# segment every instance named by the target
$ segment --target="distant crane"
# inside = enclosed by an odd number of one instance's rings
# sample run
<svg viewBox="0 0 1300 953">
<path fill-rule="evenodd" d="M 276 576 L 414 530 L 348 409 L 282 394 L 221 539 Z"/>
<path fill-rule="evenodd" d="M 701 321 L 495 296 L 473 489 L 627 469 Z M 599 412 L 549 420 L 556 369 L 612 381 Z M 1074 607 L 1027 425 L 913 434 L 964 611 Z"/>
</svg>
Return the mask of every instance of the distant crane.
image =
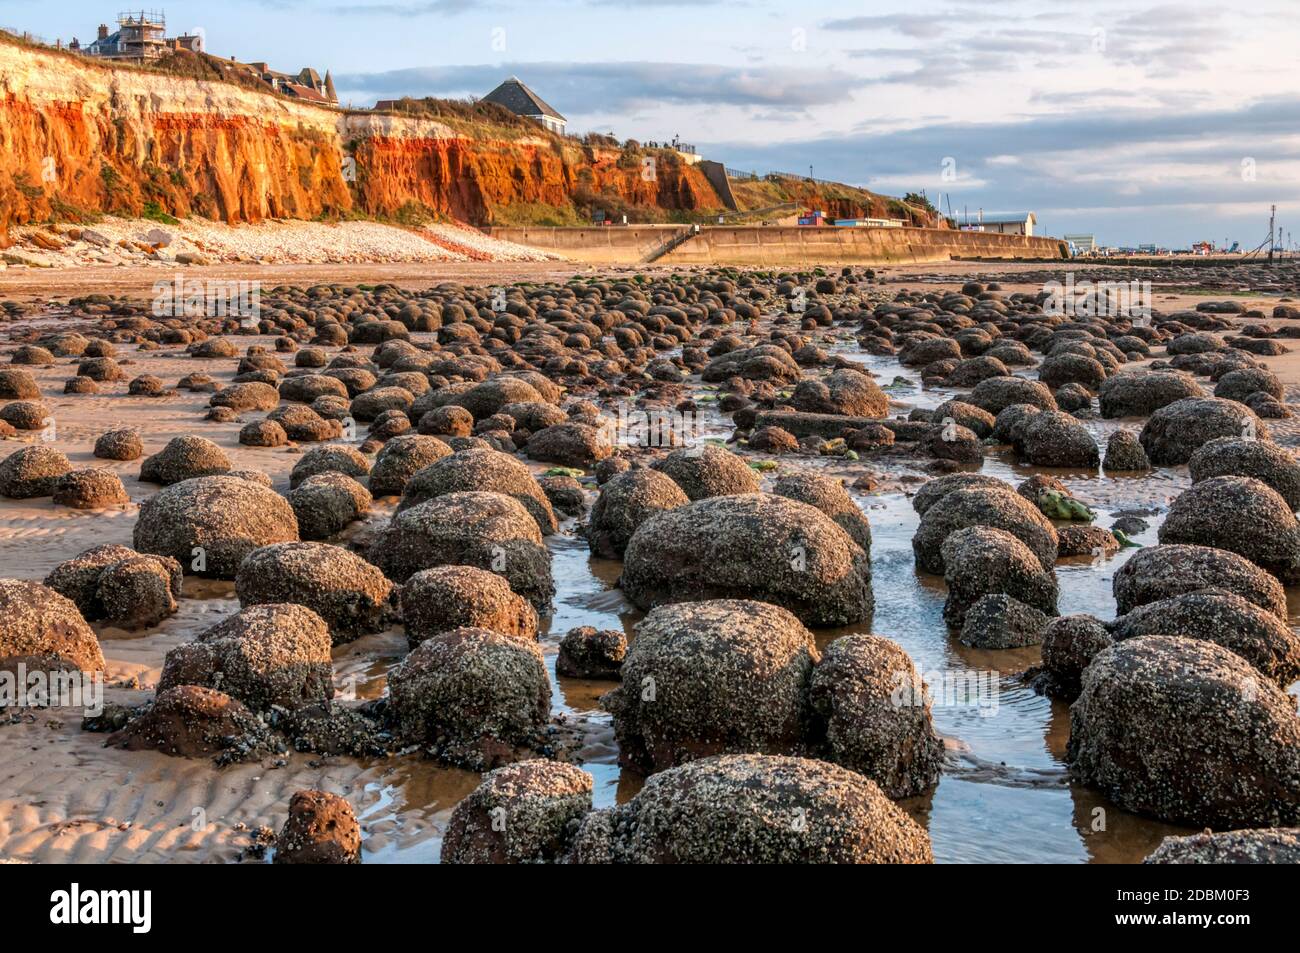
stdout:
<svg viewBox="0 0 1300 953">
<path fill-rule="evenodd" d="M 1272 204 L 1270 208 L 1269 228 L 1267 238 L 1245 254 L 1245 258 L 1255 258 L 1267 245 L 1267 257 L 1270 262 L 1274 261 L 1275 255 L 1277 234 L 1276 217 L 1276 204 Z"/>
</svg>

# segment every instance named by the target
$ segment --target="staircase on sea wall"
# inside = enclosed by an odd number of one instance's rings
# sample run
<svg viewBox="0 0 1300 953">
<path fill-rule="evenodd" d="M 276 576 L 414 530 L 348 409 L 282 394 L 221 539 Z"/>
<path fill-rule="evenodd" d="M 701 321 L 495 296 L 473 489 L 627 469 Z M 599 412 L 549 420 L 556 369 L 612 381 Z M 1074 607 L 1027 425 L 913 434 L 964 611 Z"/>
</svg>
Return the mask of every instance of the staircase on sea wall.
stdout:
<svg viewBox="0 0 1300 953">
<path fill-rule="evenodd" d="M 668 254 L 699 234 L 699 225 L 692 225 L 676 233 L 667 240 L 654 248 L 640 259 L 641 264 L 650 264 Z"/>
</svg>

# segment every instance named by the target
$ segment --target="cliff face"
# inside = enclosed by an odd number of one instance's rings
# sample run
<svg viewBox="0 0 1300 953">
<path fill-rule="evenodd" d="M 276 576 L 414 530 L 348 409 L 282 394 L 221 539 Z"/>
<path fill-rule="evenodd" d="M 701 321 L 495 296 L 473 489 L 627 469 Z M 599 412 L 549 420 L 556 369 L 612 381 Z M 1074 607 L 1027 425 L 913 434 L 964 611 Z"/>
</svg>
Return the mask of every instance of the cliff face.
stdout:
<svg viewBox="0 0 1300 953">
<path fill-rule="evenodd" d="M 618 206 L 652 212 L 719 209 L 721 202 L 700 172 L 665 155 L 647 177 L 639 161 L 552 137 L 494 136 L 491 129 L 463 132 L 433 120 L 330 110 L 219 82 L 113 67 L 0 39 L 0 234 L 11 225 L 88 213 L 200 215 L 232 223 L 282 217 L 307 219 L 350 215 L 396 215 L 413 206 L 475 224 L 490 224 L 517 207 L 554 209 L 558 218 L 576 219 L 576 208 Z"/>
<path fill-rule="evenodd" d="M 643 176 L 639 163 L 633 168 L 598 150 L 547 140 L 494 141 L 456 137 L 400 137 L 367 135 L 355 141 L 356 193 L 359 207 L 372 214 L 394 215 L 411 202 L 476 225 L 510 221 L 518 208 L 548 207 L 569 213 L 575 203 L 613 212 L 619 208 L 661 212 L 717 209 L 722 204 L 700 172 L 682 163 L 657 162 L 653 176 Z"/>
<path fill-rule="evenodd" d="M 98 211 L 137 216 L 149 208 L 181 216 L 195 213 L 230 222 L 255 221 L 271 216 L 308 217 L 349 211 L 353 204 L 339 165 L 337 114 L 220 83 L 197 81 L 105 66 L 0 39 L 0 226 Z"/>
</svg>

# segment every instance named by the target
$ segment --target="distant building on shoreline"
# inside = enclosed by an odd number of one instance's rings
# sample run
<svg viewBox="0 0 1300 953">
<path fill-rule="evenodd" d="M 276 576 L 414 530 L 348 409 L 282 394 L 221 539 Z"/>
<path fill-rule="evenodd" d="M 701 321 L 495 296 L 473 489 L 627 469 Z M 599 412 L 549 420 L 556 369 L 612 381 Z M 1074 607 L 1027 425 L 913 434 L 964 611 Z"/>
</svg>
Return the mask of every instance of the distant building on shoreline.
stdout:
<svg viewBox="0 0 1300 953">
<path fill-rule="evenodd" d="M 1033 236 L 1036 223 L 1036 217 L 1032 211 L 1021 213 L 991 214 L 983 214 L 978 223 L 982 227 L 982 231 L 1003 234 L 1016 234 L 1028 236 Z"/>
</svg>

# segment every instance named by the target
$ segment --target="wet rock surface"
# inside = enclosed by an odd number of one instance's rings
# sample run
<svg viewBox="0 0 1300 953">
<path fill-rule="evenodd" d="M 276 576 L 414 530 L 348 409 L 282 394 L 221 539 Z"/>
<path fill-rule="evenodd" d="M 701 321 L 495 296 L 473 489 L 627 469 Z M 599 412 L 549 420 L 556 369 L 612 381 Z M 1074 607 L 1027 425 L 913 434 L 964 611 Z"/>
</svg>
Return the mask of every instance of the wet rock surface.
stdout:
<svg viewBox="0 0 1300 953">
<path fill-rule="evenodd" d="M 1175 636 L 1147 635 L 1130 639 L 1098 653 L 1083 674 L 1081 694 L 1071 710 L 1070 760 L 1072 776 L 1097 787 L 1123 808 L 1172 822 L 1200 826 L 1294 826 L 1300 818 L 1300 720 L 1293 701 L 1238 655 L 1212 642 Z"/>
<path fill-rule="evenodd" d="M 1294 864 L 1300 862 L 1300 828 L 1267 828 L 1259 829 L 1196 834 L 1184 837 L 1169 837 L 1164 839 L 1156 850 L 1144 860 L 1145 864 Z"/>
<path fill-rule="evenodd" d="M 640 624 L 622 666 L 623 685 L 605 699 L 613 715 L 622 758 L 648 772 L 717 753 L 790 751 L 802 747 L 808 715 L 808 681 L 818 655 L 810 632 L 789 612 L 767 603 L 737 600 L 714 600 L 657 607 Z"/>
<path fill-rule="evenodd" d="M 813 671 L 810 683 L 810 704 L 817 722 L 812 729 L 814 736 L 824 738 L 828 759 L 872 779 L 888 797 L 897 799 L 923 793 L 939 781 L 944 746 L 935 733 L 923 683 L 909 656 L 891 640 L 873 635 L 851 635 L 832 642 Z"/>
<path fill-rule="evenodd" d="M 537 745 L 550 713 L 550 684 L 539 647 L 524 640 L 479 628 L 460 628 L 423 640 L 389 676 L 389 709 L 399 736 L 446 761 L 482 771 L 518 758 L 520 751 Z"/>
<path fill-rule="evenodd" d="M 245 557 L 236 576 L 236 592 L 243 607 L 260 604 L 291 603 L 305 606 L 319 615 L 329 626 L 335 645 L 384 628 L 393 612 L 394 592 L 392 584 L 379 569 L 355 554 L 341 548 L 320 543 L 299 542 L 276 544 L 254 550 Z"/>
<path fill-rule="evenodd" d="M 223 690 L 255 711 L 266 711 L 275 706 L 288 709 L 329 700 L 333 692 L 329 631 L 322 617 L 302 606 L 289 604 L 255 605 L 204 631 L 196 641 L 175 648 L 167 654 L 159 682 L 159 691 L 184 684 Z"/>
<path fill-rule="evenodd" d="M 782 756 L 732 755 L 701 760 L 654 775 L 631 801 L 621 807 L 588 813 L 576 836 L 571 859 L 578 863 L 932 863 L 932 852 L 926 832 L 892 804 L 873 782 L 849 770 L 817 761 Z"/>
<path fill-rule="evenodd" d="M 621 586 L 633 603 L 648 609 L 665 603 L 723 598 L 750 598 L 785 606 L 806 623 L 817 626 L 853 623 L 869 617 L 873 606 L 870 558 L 842 529 L 812 506 L 769 494 L 752 493 L 703 499 L 654 515 L 639 527 L 626 548 Z"/>
<path fill-rule="evenodd" d="M 276 838 L 274 864 L 355 864 L 361 862 L 361 831 L 349 801 L 337 795 L 313 790 L 296 792 L 290 802 L 288 819 Z"/>
<path fill-rule="evenodd" d="M 589 774 L 571 765 L 543 760 L 528 760 L 489 771 L 479 786 L 456 806 L 443 841 L 441 862 L 462 864 L 558 862 L 565 857 L 579 822 L 591 810 L 593 780 Z"/>
</svg>

